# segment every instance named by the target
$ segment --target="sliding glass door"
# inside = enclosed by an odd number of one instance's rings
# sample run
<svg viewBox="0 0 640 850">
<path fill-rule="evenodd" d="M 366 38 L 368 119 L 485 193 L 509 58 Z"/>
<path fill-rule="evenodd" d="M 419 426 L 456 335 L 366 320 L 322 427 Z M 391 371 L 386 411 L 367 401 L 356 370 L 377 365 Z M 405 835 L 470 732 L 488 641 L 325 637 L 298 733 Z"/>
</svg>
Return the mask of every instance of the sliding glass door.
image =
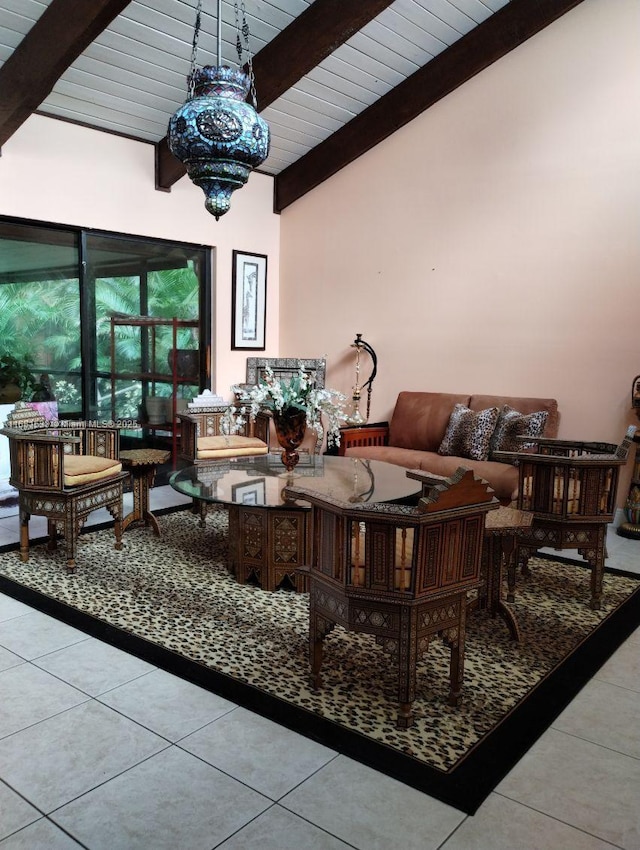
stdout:
<svg viewBox="0 0 640 850">
<path fill-rule="evenodd" d="M 62 411 L 81 411 L 81 372 L 82 368 L 80 326 L 79 233 L 72 231 L 28 224 L 0 222 L 0 354 L 10 354 L 30 366 L 36 377 L 48 376 Z"/>
<path fill-rule="evenodd" d="M 208 382 L 208 353 L 210 349 L 210 252 L 206 247 L 0 219 L 0 354 L 8 352 L 30 363 L 37 377 L 46 374 L 60 411 L 65 417 L 106 419 L 115 417 L 144 419 L 145 400 L 150 394 L 170 397 L 176 385 L 171 349 L 191 350 L 195 366 L 186 377 L 178 376 L 179 397 L 189 399 Z M 146 317 L 160 320 L 152 332 L 140 319 Z M 138 321 L 127 326 L 127 317 Z"/>
</svg>

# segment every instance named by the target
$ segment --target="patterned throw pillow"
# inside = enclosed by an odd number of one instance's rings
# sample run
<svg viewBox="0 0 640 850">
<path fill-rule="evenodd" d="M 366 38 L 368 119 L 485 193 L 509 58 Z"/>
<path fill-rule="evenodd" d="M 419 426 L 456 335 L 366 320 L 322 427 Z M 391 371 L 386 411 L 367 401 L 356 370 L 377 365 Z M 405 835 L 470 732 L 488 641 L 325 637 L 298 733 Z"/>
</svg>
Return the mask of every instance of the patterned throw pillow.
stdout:
<svg viewBox="0 0 640 850">
<path fill-rule="evenodd" d="M 494 407 L 476 412 L 471 410 L 462 404 L 456 404 L 450 417 L 444 437 L 438 450 L 439 455 L 455 456 L 477 460 L 487 460 L 489 451 L 490 440 L 495 428 L 499 414 L 499 407 Z"/>
<path fill-rule="evenodd" d="M 533 448 L 535 443 L 519 441 L 518 437 L 528 437 L 535 438 L 543 435 L 548 416 L 548 411 L 539 411 L 525 415 L 505 404 L 501 412 L 494 432 L 490 442 L 490 452 L 499 451 L 521 451 Z"/>
</svg>

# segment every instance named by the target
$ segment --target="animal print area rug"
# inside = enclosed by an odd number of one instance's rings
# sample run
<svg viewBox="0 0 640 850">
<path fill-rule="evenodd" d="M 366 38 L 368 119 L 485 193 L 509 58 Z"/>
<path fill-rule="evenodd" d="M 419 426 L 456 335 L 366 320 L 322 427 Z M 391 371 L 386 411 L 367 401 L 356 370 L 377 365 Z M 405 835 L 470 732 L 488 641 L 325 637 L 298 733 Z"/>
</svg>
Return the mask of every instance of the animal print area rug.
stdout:
<svg viewBox="0 0 640 850">
<path fill-rule="evenodd" d="M 473 812 L 503 776 L 639 621 L 638 580 L 618 574 L 606 574 L 603 610 L 594 613 L 589 607 L 589 573 L 583 567 L 541 558 L 531 561 L 531 578 L 519 581 L 515 608 L 521 632 L 521 643 L 512 643 L 503 620 L 480 611 L 469 616 L 463 698 L 458 708 L 447 705 L 449 652 L 435 639 L 419 666 L 414 728 L 396 729 L 396 681 L 391 661 L 372 636 L 351 634 L 338 626 L 325 640 L 322 689 L 314 692 L 308 684 L 308 596 L 285 590 L 270 592 L 237 583 L 225 568 L 227 523 L 225 511 L 209 512 L 204 531 L 190 510 L 159 516 L 162 537 L 155 537 L 149 528 L 131 528 L 125 533 L 123 551 L 114 550 L 113 531 L 105 529 L 81 535 L 75 574 L 66 573 L 62 548 L 50 555 L 43 545 L 32 546 L 29 563 L 21 564 L 16 551 L 0 553 L 0 590 L 317 740 L 467 812 Z"/>
</svg>

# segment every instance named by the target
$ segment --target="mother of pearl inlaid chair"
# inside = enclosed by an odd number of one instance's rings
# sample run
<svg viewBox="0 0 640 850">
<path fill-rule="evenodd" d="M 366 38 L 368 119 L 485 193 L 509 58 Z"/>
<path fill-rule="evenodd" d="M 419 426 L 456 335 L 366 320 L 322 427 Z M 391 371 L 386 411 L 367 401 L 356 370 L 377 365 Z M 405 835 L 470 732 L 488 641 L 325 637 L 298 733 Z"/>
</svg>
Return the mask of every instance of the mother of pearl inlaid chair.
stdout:
<svg viewBox="0 0 640 850">
<path fill-rule="evenodd" d="M 31 515 L 46 516 L 49 536 L 48 550 L 56 549 L 58 533 L 62 532 L 65 543 L 68 569 L 73 570 L 76 565 L 77 538 L 88 515 L 99 508 L 106 508 L 114 519 L 115 549 L 122 549 L 123 482 L 127 477 L 119 460 L 119 428 L 81 422 L 47 423 L 44 419 L 32 418 L 24 421 L 23 427 L 4 427 L 0 432 L 8 438 L 11 464 L 10 483 L 18 492 L 20 531 L 20 559 L 26 562 L 29 558 L 29 522 Z"/>
<path fill-rule="evenodd" d="M 527 560 L 540 548 L 549 547 L 559 550 L 577 550 L 591 567 L 590 590 L 590 607 L 597 610 L 601 606 L 606 550 L 607 525 L 614 520 L 620 469 L 625 465 L 636 428 L 630 425 L 620 445 L 548 438 L 536 438 L 533 451 L 512 453 L 496 452 L 494 457 L 517 464 L 519 471 L 519 484 L 516 505 L 520 510 L 533 513 L 534 518 L 530 533 L 518 543 L 519 559 L 524 573 L 528 575 Z M 514 601 L 513 577 L 510 577 L 508 601 Z"/>
</svg>

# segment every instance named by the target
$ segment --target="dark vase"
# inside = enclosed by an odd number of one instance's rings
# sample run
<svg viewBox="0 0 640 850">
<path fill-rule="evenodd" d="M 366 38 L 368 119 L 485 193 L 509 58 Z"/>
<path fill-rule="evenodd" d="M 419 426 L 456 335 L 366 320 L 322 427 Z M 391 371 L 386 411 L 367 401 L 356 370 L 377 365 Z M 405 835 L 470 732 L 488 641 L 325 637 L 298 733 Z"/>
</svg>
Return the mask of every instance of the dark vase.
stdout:
<svg viewBox="0 0 640 850">
<path fill-rule="evenodd" d="M 173 371 L 175 365 L 177 377 L 192 378 L 197 379 L 199 367 L 199 351 L 195 349 L 170 349 L 168 356 L 168 362 L 169 368 Z"/>
<path fill-rule="evenodd" d="M 306 413 L 295 407 L 285 407 L 280 411 L 274 410 L 273 416 L 277 439 L 283 450 L 281 456 L 282 461 L 288 473 L 293 471 L 299 459 L 298 449 L 304 438 L 306 429 Z"/>
</svg>

